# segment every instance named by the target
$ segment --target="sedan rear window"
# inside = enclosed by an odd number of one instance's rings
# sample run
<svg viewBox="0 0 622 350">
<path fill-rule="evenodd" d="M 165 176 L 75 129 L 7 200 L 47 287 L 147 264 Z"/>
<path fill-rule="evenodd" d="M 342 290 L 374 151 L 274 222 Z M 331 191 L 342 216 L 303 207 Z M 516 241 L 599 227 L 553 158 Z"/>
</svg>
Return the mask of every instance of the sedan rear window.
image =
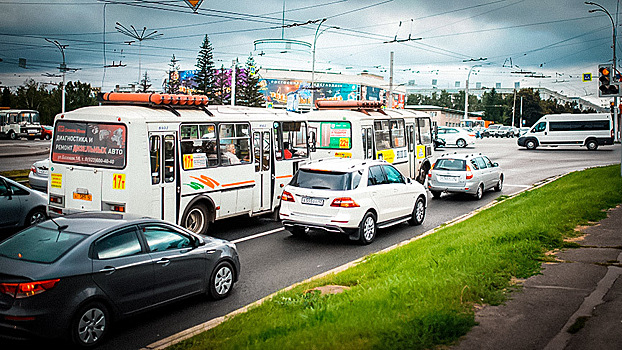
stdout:
<svg viewBox="0 0 622 350">
<path fill-rule="evenodd" d="M 32 226 L 0 243 L 0 255 L 9 258 L 17 260 L 24 260 L 39 263 L 52 263 L 62 256 L 74 246 L 85 238 L 85 235 L 64 231 L 60 232 L 55 228 L 50 228 L 39 226 Z"/>
<path fill-rule="evenodd" d="M 350 190 L 358 187 L 361 177 L 361 173 L 359 172 L 350 173 L 312 170 L 300 169 L 293 178 L 290 184 L 295 187 L 319 189 L 335 190 L 337 191 Z"/>
<path fill-rule="evenodd" d="M 465 160 L 459 159 L 453 159 L 448 158 L 444 159 L 438 159 L 435 164 L 433 169 L 435 170 L 456 171 L 465 171 L 466 169 L 466 164 Z"/>
</svg>

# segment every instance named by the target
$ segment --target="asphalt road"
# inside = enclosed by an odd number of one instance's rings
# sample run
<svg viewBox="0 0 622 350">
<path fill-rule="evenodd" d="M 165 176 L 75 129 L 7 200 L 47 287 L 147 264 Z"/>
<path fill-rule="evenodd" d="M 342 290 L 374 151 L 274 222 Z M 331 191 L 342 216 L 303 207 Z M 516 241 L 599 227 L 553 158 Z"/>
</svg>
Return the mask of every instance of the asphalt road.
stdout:
<svg viewBox="0 0 622 350">
<path fill-rule="evenodd" d="M 404 224 L 379 231 L 376 241 L 369 246 L 360 246 L 352 243 L 343 237 L 321 232 L 315 232 L 305 239 L 294 238 L 277 223 L 265 218 L 238 218 L 220 221 L 213 225 L 211 235 L 236 242 L 241 258 L 242 274 L 231 296 L 224 300 L 214 302 L 198 297 L 170 305 L 120 322 L 111 332 L 109 341 L 102 345 L 101 349 L 139 349 L 176 333 L 226 314 L 286 287 L 366 255 L 419 235 L 444 223 L 489 203 L 500 195 L 511 195 L 547 178 L 588 167 L 620 163 L 620 144 L 613 147 L 604 147 L 592 152 L 576 147 L 542 148 L 531 152 L 516 146 L 516 139 L 482 139 L 475 146 L 464 149 L 448 147 L 443 152 L 480 153 L 488 155 L 493 162 L 498 162 L 504 171 L 506 179 L 502 193 L 486 192 L 482 200 L 477 201 L 465 196 L 453 195 L 444 195 L 439 199 L 432 199 L 430 194 L 426 220 L 422 226 L 412 227 Z M 0 159 L 1 163 L 14 158 Z M 440 150 L 435 154 L 440 155 L 444 150 Z"/>
</svg>

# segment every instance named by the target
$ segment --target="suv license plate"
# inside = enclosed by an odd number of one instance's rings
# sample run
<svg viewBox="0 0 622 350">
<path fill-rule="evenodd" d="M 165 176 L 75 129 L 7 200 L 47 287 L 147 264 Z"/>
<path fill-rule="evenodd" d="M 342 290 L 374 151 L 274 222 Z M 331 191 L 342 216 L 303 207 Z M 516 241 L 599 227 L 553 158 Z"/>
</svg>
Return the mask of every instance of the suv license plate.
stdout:
<svg viewBox="0 0 622 350">
<path fill-rule="evenodd" d="M 323 206 L 324 202 L 324 199 L 320 198 L 310 197 L 302 197 L 301 199 L 301 203 L 304 204 L 320 206 Z"/>
</svg>

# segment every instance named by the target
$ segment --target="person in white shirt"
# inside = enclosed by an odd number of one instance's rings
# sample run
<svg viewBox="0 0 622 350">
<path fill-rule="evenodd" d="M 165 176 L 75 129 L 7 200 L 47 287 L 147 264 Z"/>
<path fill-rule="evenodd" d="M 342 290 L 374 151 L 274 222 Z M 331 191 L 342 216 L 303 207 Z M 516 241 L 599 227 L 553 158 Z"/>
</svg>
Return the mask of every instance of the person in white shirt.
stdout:
<svg viewBox="0 0 622 350">
<path fill-rule="evenodd" d="M 236 149 L 235 145 L 231 143 L 227 145 L 226 150 L 226 151 L 223 155 L 225 158 L 229 160 L 229 164 L 240 164 L 240 160 L 239 159 L 236 155 Z"/>
</svg>

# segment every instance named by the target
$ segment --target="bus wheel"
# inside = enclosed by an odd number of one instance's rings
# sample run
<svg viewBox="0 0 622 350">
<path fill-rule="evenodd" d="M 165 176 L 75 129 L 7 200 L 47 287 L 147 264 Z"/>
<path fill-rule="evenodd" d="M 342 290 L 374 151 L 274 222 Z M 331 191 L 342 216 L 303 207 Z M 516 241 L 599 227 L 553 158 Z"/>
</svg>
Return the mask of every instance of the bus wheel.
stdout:
<svg viewBox="0 0 622 350">
<path fill-rule="evenodd" d="M 191 231 L 198 234 L 206 234 L 209 226 L 208 211 L 204 205 L 199 204 L 194 206 L 188 211 L 186 215 L 182 221 L 182 226 Z"/>
<path fill-rule="evenodd" d="M 598 148 L 598 144 L 596 140 L 591 139 L 586 142 L 587 149 L 590 150 L 596 150 Z"/>
<path fill-rule="evenodd" d="M 9 137 L 9 139 L 14 140 L 16 140 L 17 136 L 15 132 L 12 130 L 10 130 L 8 135 Z"/>
</svg>

